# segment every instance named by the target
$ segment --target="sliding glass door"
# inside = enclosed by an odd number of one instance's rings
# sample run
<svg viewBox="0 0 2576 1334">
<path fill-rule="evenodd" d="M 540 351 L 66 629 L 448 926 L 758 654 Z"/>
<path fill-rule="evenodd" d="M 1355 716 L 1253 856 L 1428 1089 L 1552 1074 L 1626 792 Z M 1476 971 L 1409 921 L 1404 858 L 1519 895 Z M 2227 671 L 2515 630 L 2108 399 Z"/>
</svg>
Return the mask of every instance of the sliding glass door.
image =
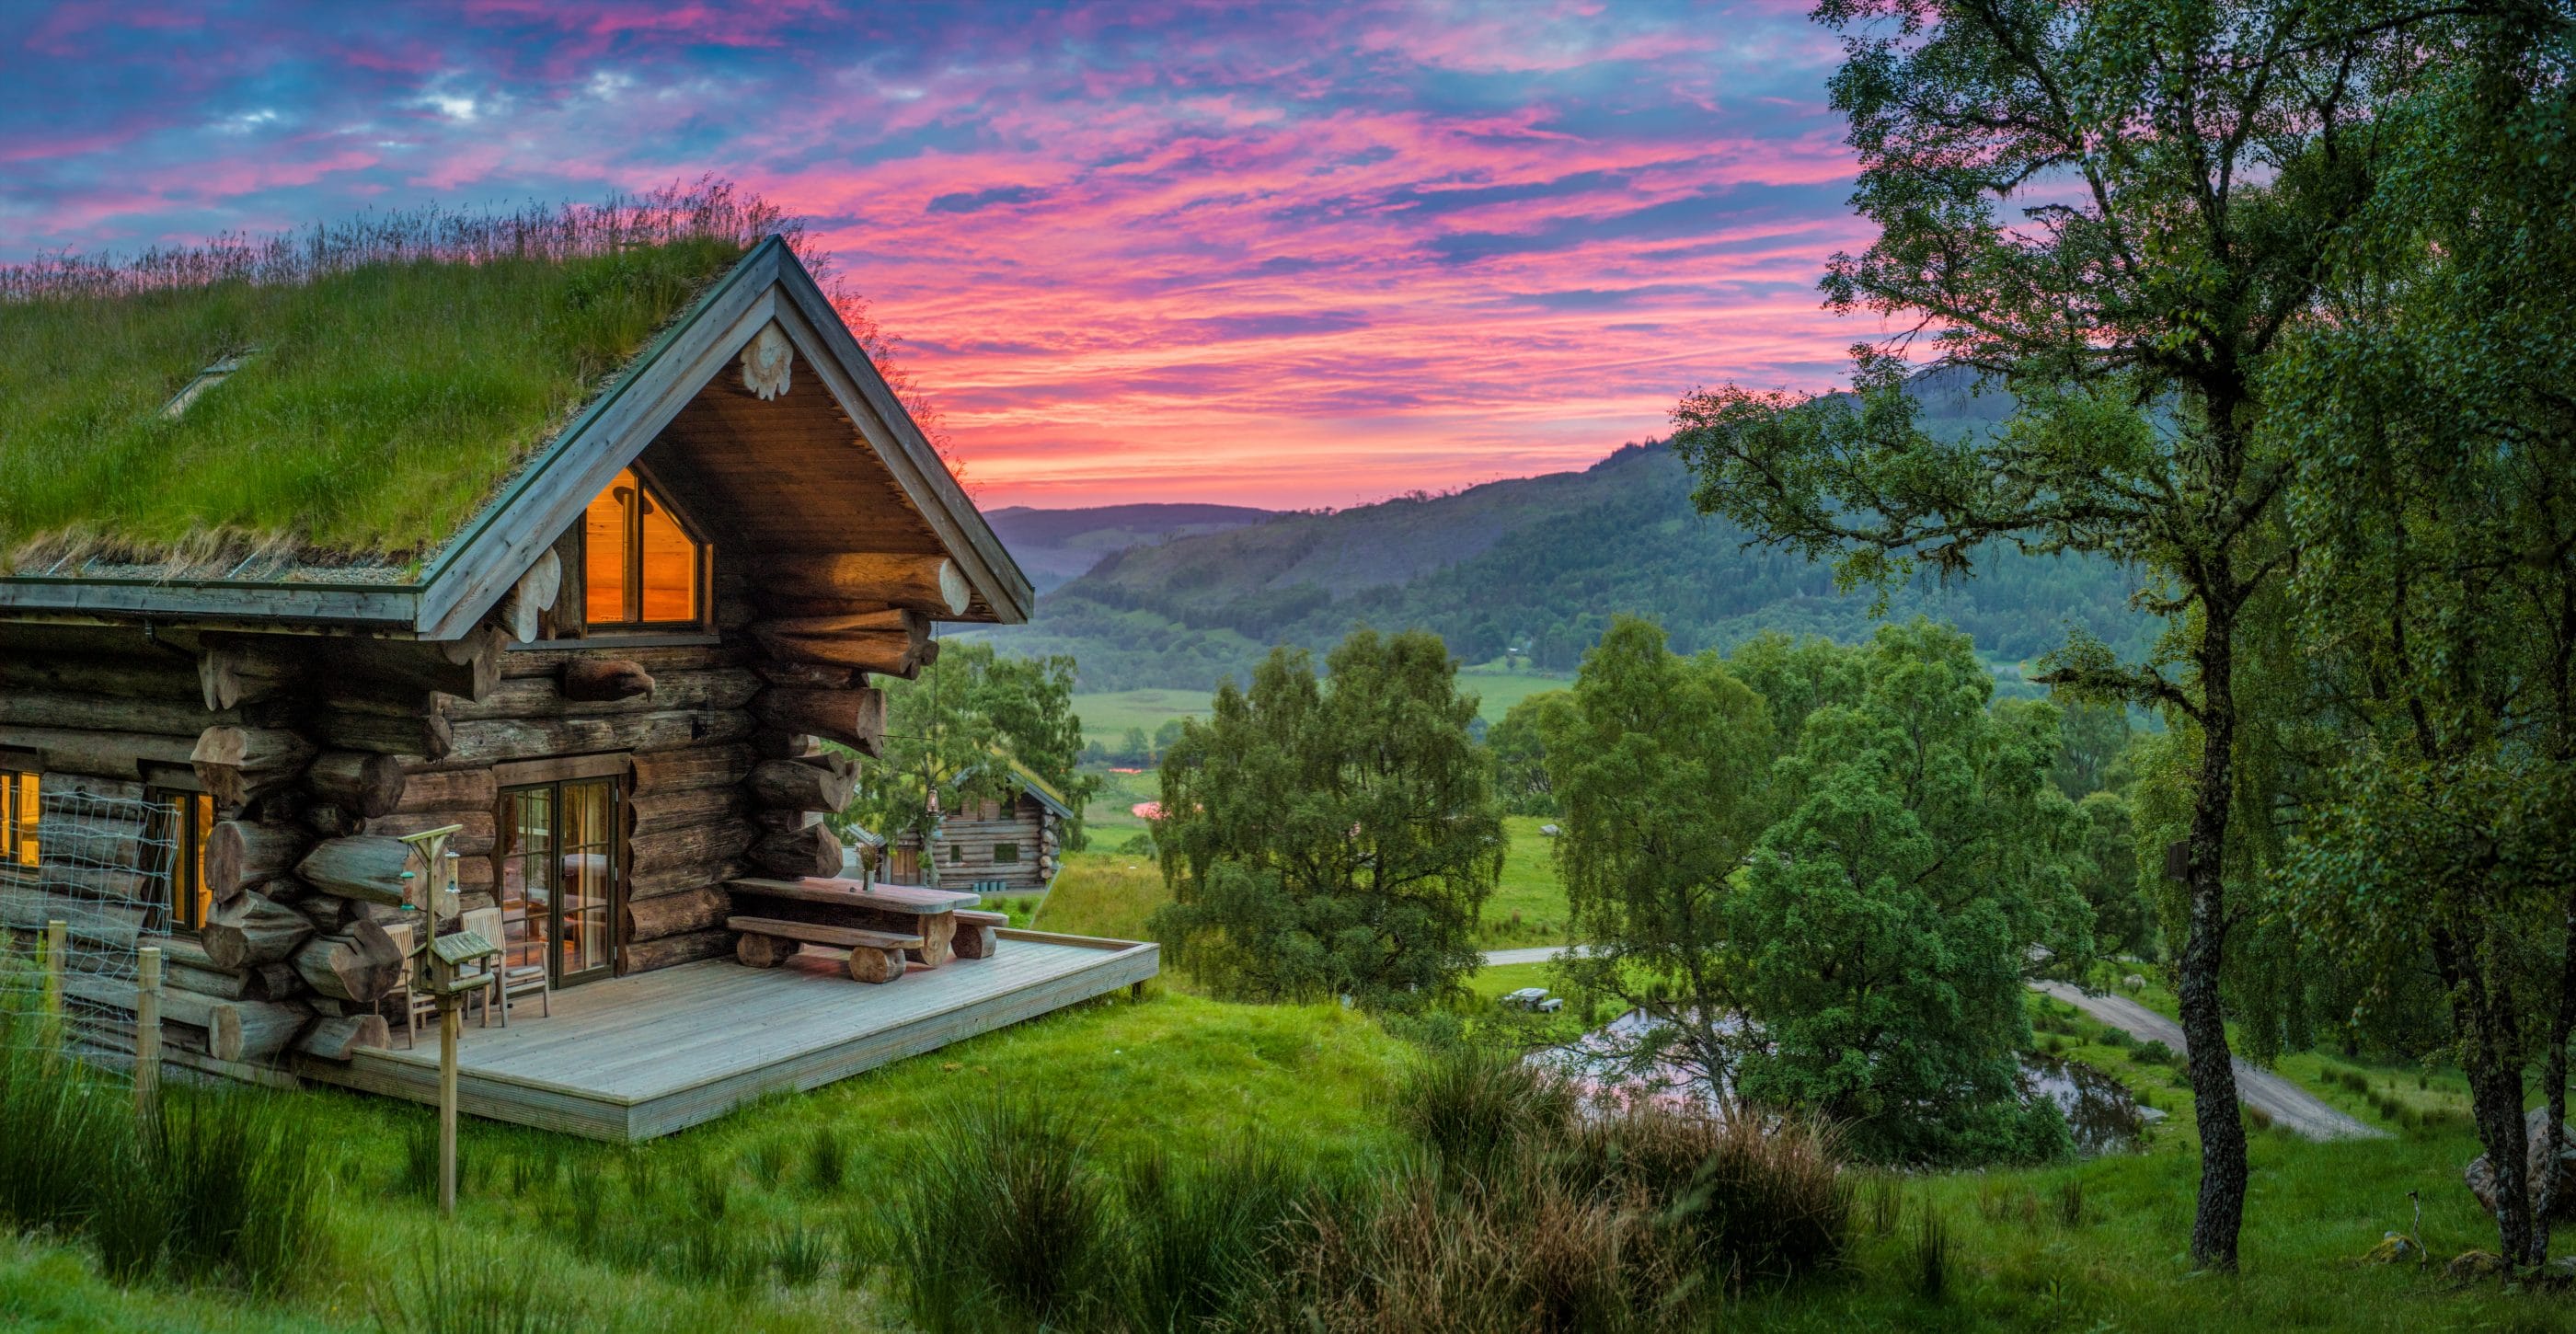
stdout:
<svg viewBox="0 0 2576 1334">
<path fill-rule="evenodd" d="M 521 964 L 542 953 L 555 986 L 569 985 L 608 975 L 614 970 L 615 901 L 619 789 L 615 779 L 603 777 L 560 781 L 503 790 L 498 831 L 501 838 L 500 898 L 505 917 L 510 963 Z"/>
</svg>

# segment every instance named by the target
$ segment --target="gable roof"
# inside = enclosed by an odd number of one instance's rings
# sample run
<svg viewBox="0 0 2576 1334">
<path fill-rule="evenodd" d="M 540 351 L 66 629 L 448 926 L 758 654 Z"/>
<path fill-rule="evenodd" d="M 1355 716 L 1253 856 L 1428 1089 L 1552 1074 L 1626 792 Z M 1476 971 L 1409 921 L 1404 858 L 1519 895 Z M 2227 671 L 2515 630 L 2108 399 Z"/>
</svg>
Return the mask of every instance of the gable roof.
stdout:
<svg viewBox="0 0 2576 1334">
<path fill-rule="evenodd" d="M 780 237 L 761 241 L 705 290 L 566 425 L 502 478 L 474 515 L 419 562 L 350 565 L 277 558 L 209 578 L 185 576 L 174 564 L 124 566 L 93 559 L 0 576 L 0 615 L 110 620 L 160 618 L 193 623 L 330 622 L 398 636 L 451 640 L 467 632 L 606 485 L 703 396 L 714 396 L 742 350 L 774 323 L 793 351 L 791 381 L 804 406 L 796 427 L 884 481 L 887 494 L 850 500 L 812 491 L 812 473 L 794 479 L 806 489 L 748 498 L 744 507 L 756 515 L 791 515 L 812 508 L 874 513 L 869 502 L 892 501 L 902 512 L 901 533 L 851 533 L 848 550 L 937 550 L 951 558 L 974 594 L 966 620 L 1014 622 L 1026 619 L 1032 597 L 1029 583 L 809 274 Z"/>
</svg>

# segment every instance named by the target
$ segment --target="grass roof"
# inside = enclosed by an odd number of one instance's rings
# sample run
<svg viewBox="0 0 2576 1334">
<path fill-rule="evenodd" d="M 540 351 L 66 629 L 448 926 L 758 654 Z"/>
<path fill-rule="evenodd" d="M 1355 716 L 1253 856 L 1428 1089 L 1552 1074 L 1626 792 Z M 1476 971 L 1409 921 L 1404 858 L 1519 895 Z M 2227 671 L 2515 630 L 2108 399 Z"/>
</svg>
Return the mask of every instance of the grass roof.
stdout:
<svg viewBox="0 0 2576 1334">
<path fill-rule="evenodd" d="M 780 220 L 775 211 L 714 184 L 632 200 L 502 215 L 406 214 L 258 242 L 231 240 L 104 263 L 66 259 L 0 274 L 0 561 L 23 573 L 79 553 L 205 570 L 261 551 L 313 562 L 403 562 L 436 548 L 486 503 L 519 465 Z M 198 394 L 173 418 L 163 410 L 208 367 L 229 358 L 240 367 Z"/>
</svg>

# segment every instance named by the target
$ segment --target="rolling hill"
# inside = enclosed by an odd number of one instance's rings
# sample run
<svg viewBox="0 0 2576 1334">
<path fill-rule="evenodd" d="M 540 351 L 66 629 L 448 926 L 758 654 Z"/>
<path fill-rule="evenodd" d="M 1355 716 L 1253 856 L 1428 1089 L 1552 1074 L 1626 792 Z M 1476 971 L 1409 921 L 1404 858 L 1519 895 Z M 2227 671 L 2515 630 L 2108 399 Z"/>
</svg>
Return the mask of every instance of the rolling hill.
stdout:
<svg viewBox="0 0 2576 1334">
<path fill-rule="evenodd" d="M 1271 511 L 1231 505 L 1182 503 L 1143 503 L 1113 506 L 1055 510 L 1016 506 L 989 511 L 988 520 L 1041 593 L 1081 576 L 1111 553 L 1172 538 L 1221 532 L 1274 517 Z"/>
<path fill-rule="evenodd" d="M 1692 509 L 1688 470 L 1662 444 L 1626 445 L 1587 470 L 1485 484 L 1444 496 L 1414 495 L 1336 512 L 1286 514 L 1117 549 L 1043 596 L 1032 624 L 984 631 L 1009 652 L 1073 654 L 1086 691 L 1149 687 L 1207 689 L 1227 673 L 1242 679 L 1274 642 L 1324 649 L 1357 624 L 1435 629 L 1469 663 L 1518 653 L 1540 670 L 1569 671 L 1617 613 L 1646 616 L 1667 627 L 1677 648 L 1725 647 L 1765 628 L 1851 639 L 1871 632 L 1870 593 L 1838 593 L 1829 570 L 1787 553 L 1747 547 L 1743 532 Z M 1973 579 L 1945 588 L 1923 581 L 1892 596 L 1888 615 L 1928 614 L 1967 627 L 1988 659 L 2006 667 L 2060 644 L 2070 622 L 2129 652 L 2144 648 L 2154 625 L 2126 604 L 2131 580 L 2107 561 L 2032 557 L 1996 550 Z M 1954 380 L 1924 376 L 1913 389 L 1934 429 L 1966 431 L 1999 420 L 2010 404 L 1999 395 L 1970 395 Z M 1099 524 L 1075 534 L 1090 542 L 1112 529 Z M 1036 528 L 1045 510 L 1013 522 Z"/>
</svg>

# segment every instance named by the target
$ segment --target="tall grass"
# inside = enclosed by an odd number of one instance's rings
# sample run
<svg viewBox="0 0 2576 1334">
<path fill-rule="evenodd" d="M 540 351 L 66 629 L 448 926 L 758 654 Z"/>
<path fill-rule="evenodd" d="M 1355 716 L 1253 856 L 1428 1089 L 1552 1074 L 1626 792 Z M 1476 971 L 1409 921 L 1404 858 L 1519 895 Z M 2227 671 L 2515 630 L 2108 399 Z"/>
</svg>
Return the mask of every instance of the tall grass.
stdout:
<svg viewBox="0 0 2576 1334">
<path fill-rule="evenodd" d="M 1238 1322 L 1261 1277 L 1264 1258 L 1283 1241 L 1292 1222 L 1304 1211 L 1329 1206 L 1335 1186 L 1318 1181 L 1313 1168 L 1292 1162 L 1262 1140 L 1246 1139 L 1205 1160 L 1181 1159 L 1159 1151 L 1127 1164 L 1118 1195 L 1125 1219 L 1121 1265 L 1125 1279 L 1118 1294 L 1126 1327 L 1141 1334 L 1229 1327 Z"/>
<path fill-rule="evenodd" d="M 288 1286 L 312 1261 L 321 1229 L 312 1141 L 295 1126 L 288 1109 L 276 1096 L 252 1090 L 165 1088 L 149 1125 L 138 1122 L 130 1085 L 61 1054 L 41 1016 L 0 1011 L 0 1218 L 16 1229 L 86 1237 L 98 1245 L 105 1270 L 128 1281 L 162 1270 L 189 1280 L 223 1280 L 265 1292 Z"/>
<path fill-rule="evenodd" d="M 596 1327 L 577 1291 L 569 1291 L 556 1271 L 507 1246 L 441 1231 L 433 1232 L 427 1246 L 413 1250 L 393 1286 L 370 1293 L 370 1303 L 378 1326 L 387 1334 L 578 1334 Z"/>
<path fill-rule="evenodd" d="M 1090 1160 L 1094 1126 L 1030 1096 L 999 1092 L 988 1098 L 960 1103 L 951 1112 L 949 1129 L 907 1173 L 908 1184 L 896 1204 L 892 1225 L 895 1277 L 914 1319 L 932 1331 L 989 1329 L 1009 1324 L 1072 1325 L 1097 1306 L 1111 1288 L 1103 1271 L 1109 1190 Z"/>
</svg>

